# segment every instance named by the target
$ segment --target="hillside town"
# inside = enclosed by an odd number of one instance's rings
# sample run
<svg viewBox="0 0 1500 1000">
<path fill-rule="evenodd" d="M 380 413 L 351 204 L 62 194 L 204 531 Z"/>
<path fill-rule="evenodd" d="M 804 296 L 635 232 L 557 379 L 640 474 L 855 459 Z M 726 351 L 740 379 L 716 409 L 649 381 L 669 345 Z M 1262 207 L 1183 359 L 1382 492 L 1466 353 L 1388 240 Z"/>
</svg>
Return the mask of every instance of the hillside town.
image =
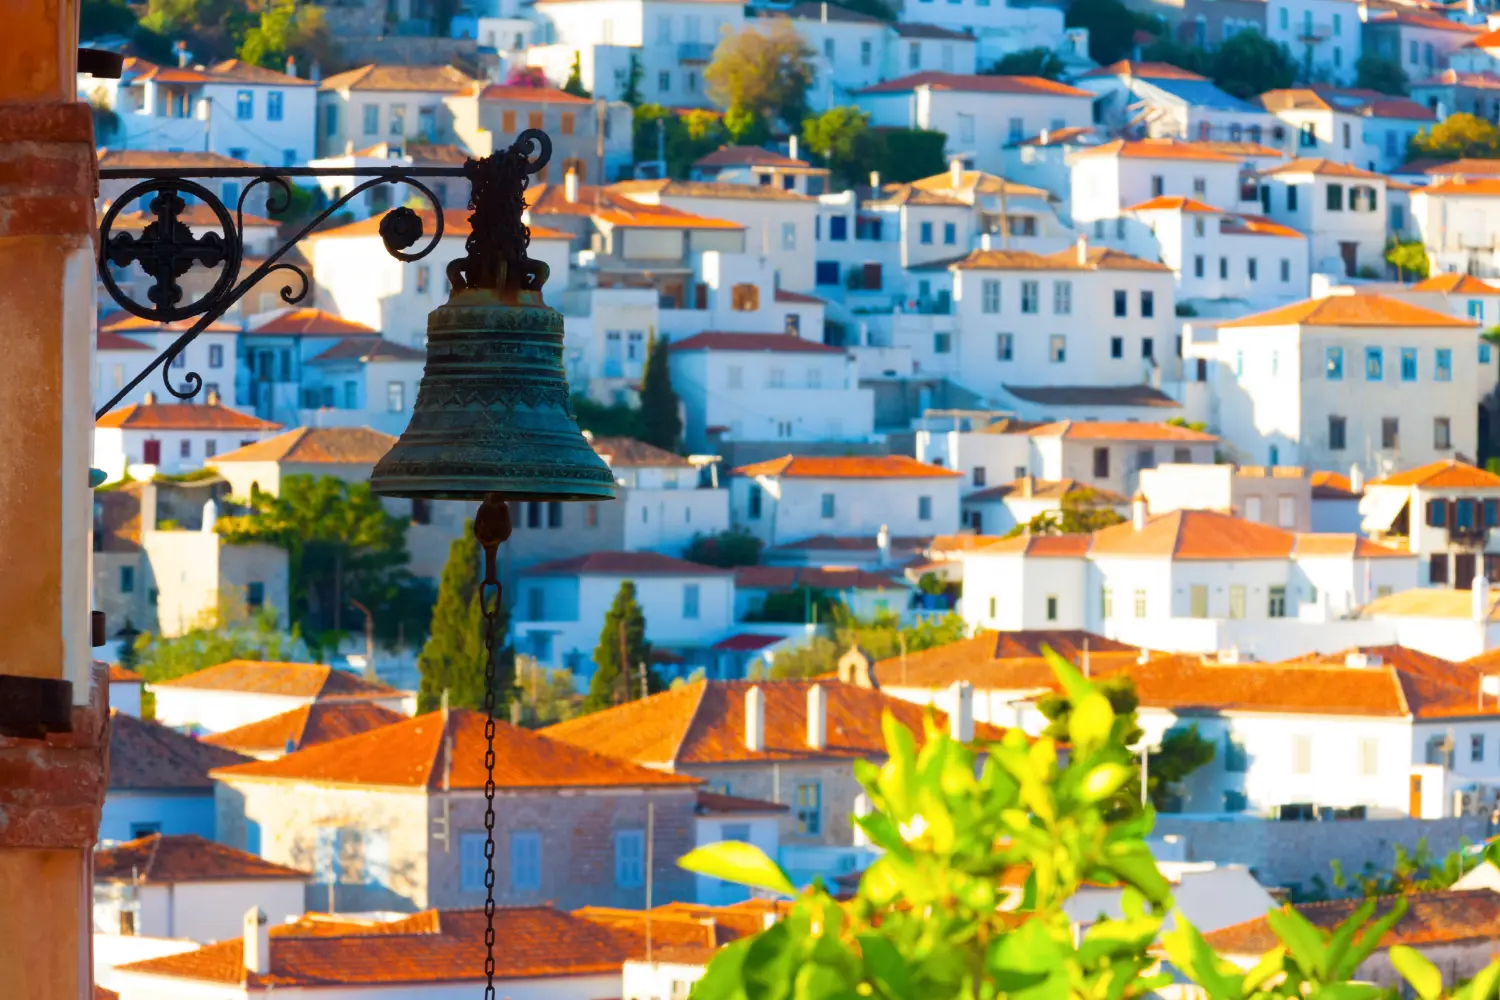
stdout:
<svg viewBox="0 0 1500 1000">
<path fill-rule="evenodd" d="M 26 998 L 396 1000 L 494 994 L 518 1000 L 681 1000 L 771 932 L 805 934 L 807 900 L 868 903 L 911 844 L 961 821 L 890 790 L 898 765 L 955 795 L 938 755 L 965 749 L 964 779 L 1058 753 L 1048 794 L 1066 803 L 1074 764 L 1119 749 L 1102 823 L 1146 822 L 1149 877 L 1059 864 L 1078 885 L 1057 918 L 1073 945 L 1137 915 L 1150 882 L 1173 907 L 1147 941 L 1163 998 L 1217 998 L 1171 942 L 1180 924 L 1244 976 L 1298 924 L 1324 942 L 1346 921 L 1385 916 L 1345 978 L 1431 1000 L 1412 964 L 1483 984 L 1500 945 L 1500 11 L 1484 0 L 453 0 L 85 0 L 61 72 L 73 160 L 49 160 L 7 108 L 45 104 L 0 65 L 0 163 L 0 300 L 0 314 L 68 343 L 50 356 L 17 339 L 15 377 L 78 395 L 64 407 L 29 389 L 0 404 L 18 428 L 0 483 L 0 550 L 12 567 L 77 566 L 0 592 L 19 634 L 0 680 L 0 895 L 67 896 L 6 852 L 78 852 L 76 970 L 12 978 L 26 946 L 0 909 L 0 973 Z M 456 362 L 443 313 L 475 290 L 474 260 L 493 235 L 475 164 L 507 162 L 534 129 L 548 141 L 524 190 L 521 305 L 555 317 L 564 389 L 478 402 L 432 388 Z M 602 492 L 382 490 L 380 478 L 446 406 L 446 456 L 518 435 L 544 409 L 610 484 Z M 989 916 L 1032 909 L 1051 861 L 1005 864 Z M 66 733 L 22 718 L 47 699 L 23 683 L 73 659 Z M 730 843 L 775 869 L 737 879 L 696 859 Z M 54 278 L 42 269 L 55 218 L 82 220 Z M 736 995 L 939 997 L 910 988 Z M 1117 727 L 1105 742 L 1086 730 L 1084 688 Z M 94 635 L 63 621 L 87 595 Z M 57 210 L 51 183 L 88 189 Z"/>
</svg>

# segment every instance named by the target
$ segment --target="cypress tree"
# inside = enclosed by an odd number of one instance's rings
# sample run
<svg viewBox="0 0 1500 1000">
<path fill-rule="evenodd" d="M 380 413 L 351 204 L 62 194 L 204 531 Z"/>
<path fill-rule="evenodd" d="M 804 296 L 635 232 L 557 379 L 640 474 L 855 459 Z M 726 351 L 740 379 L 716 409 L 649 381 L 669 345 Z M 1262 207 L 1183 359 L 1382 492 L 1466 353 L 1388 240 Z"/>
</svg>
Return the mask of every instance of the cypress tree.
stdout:
<svg viewBox="0 0 1500 1000">
<path fill-rule="evenodd" d="M 570 70 L 570 74 L 562 88 L 563 92 L 576 96 L 586 98 L 592 96 L 584 86 L 581 79 L 581 56 L 579 52 L 575 51 L 574 59 Z"/>
<path fill-rule="evenodd" d="M 444 691 L 448 691 L 450 708 L 484 709 L 485 626 L 480 597 L 481 548 L 472 534 L 472 522 L 466 522 L 463 533 L 453 541 L 441 578 L 432 618 L 430 634 L 418 658 L 419 677 L 418 708 L 419 714 L 439 709 Z M 505 718 L 513 681 L 513 658 L 509 649 L 502 647 L 509 617 L 502 605 L 496 625 L 496 717 Z"/>
<path fill-rule="evenodd" d="M 602 710 L 642 696 L 640 666 L 648 661 L 650 649 L 645 639 L 645 618 L 636 599 L 636 588 L 633 581 L 625 580 L 622 584 L 605 618 L 598 646 L 593 654 L 596 669 L 582 707 L 585 714 Z M 652 691 L 659 690 L 659 684 L 647 670 L 648 685 Z"/>
<path fill-rule="evenodd" d="M 669 451 L 676 451 L 683 430 L 678 397 L 673 387 L 667 354 L 668 338 L 653 336 L 648 350 L 640 394 L 643 441 Z"/>
</svg>

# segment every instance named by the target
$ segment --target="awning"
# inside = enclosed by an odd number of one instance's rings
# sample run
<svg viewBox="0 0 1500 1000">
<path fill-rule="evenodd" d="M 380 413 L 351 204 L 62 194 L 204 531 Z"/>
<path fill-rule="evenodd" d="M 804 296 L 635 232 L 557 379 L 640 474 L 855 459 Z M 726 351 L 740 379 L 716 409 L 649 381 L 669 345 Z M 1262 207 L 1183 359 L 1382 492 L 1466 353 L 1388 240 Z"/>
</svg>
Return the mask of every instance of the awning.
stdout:
<svg viewBox="0 0 1500 1000">
<path fill-rule="evenodd" d="M 1359 504 L 1359 511 L 1362 517 L 1361 529 L 1367 534 L 1388 531 L 1393 523 L 1408 504 L 1410 499 L 1410 493 L 1403 489 L 1385 489 L 1374 487 L 1366 490 Z"/>
</svg>

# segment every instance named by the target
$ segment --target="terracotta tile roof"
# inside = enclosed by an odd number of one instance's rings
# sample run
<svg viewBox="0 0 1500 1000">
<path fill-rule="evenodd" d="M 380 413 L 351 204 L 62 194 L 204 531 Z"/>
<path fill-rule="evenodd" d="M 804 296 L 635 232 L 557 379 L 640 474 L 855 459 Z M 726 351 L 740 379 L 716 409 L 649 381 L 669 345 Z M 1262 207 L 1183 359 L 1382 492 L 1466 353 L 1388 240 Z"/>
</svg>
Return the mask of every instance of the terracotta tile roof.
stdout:
<svg viewBox="0 0 1500 1000">
<path fill-rule="evenodd" d="M 1476 35 L 1484 34 L 1485 29 L 1478 26 L 1457 22 L 1436 14 L 1414 11 L 1386 11 L 1371 16 L 1369 22 L 1373 24 L 1396 24 L 1430 29 L 1456 31 Z"/>
<path fill-rule="evenodd" d="M 1427 196 L 1491 197 L 1500 196 L 1500 177 L 1469 177 L 1461 175 L 1454 175 L 1424 187 L 1415 188 L 1415 193 Z"/>
<path fill-rule="evenodd" d="M 878 197 L 873 197 L 864 204 L 870 207 L 919 206 L 969 208 L 971 203 L 960 198 L 929 189 L 919 188 L 910 183 L 884 185 Z"/>
<path fill-rule="evenodd" d="M 1500 936 L 1500 894 L 1484 889 L 1469 890 L 1446 890 L 1405 894 L 1408 910 L 1379 943 L 1382 950 L 1397 944 L 1420 946 L 1472 940 L 1488 941 Z M 1220 955 L 1260 955 L 1280 944 L 1265 916 L 1203 934 L 1208 945 Z M 1329 934 L 1365 900 L 1348 899 L 1284 907 L 1294 910 L 1314 926 Z M 1379 898 L 1374 919 L 1390 910 L 1397 897 L 1388 896 Z"/>
<path fill-rule="evenodd" d="M 829 590 L 869 589 L 874 590 L 906 589 L 906 584 L 886 574 L 851 567 L 831 566 L 824 567 L 802 566 L 746 566 L 734 570 L 736 589 L 746 589 L 787 591 L 802 587 Z"/>
<path fill-rule="evenodd" d="M 774 546 L 773 550 L 782 551 L 794 550 L 805 551 L 833 551 L 844 552 L 873 551 L 879 546 L 876 535 L 842 536 L 825 534 L 813 536 Z M 931 538 L 916 536 L 891 536 L 890 541 L 891 548 L 897 550 L 924 550 L 931 542 Z"/>
<path fill-rule="evenodd" d="M 958 479 L 962 474 L 954 470 L 921 462 L 906 456 L 805 456 L 787 455 L 780 458 L 742 466 L 733 470 L 733 475 L 750 476 L 769 476 L 783 478 L 882 479 L 931 478 Z"/>
<path fill-rule="evenodd" d="M 897 22 L 890 26 L 900 38 L 910 38 L 950 40 L 974 40 L 974 35 L 969 31 L 959 31 L 943 28 L 937 25 L 918 22 Z"/>
<path fill-rule="evenodd" d="M 319 86 L 322 91 L 362 90 L 371 91 L 408 91 L 456 94 L 471 89 L 476 81 L 453 66 L 411 66 L 370 64 L 324 78 Z"/>
<path fill-rule="evenodd" d="M 1063 129 L 1050 130 L 1022 140 L 1020 145 L 1046 147 L 1062 145 L 1089 135 L 1095 131 L 1092 127 L 1068 127 Z"/>
<path fill-rule="evenodd" d="M 408 716 L 370 701 L 347 699 L 318 701 L 240 727 L 203 737 L 203 742 L 251 755 L 268 752 L 282 753 L 308 748 L 404 721 Z"/>
<path fill-rule="evenodd" d="M 770 813 L 787 812 L 790 808 L 787 804 L 735 796 L 700 790 L 697 794 L 697 811 L 700 815 L 754 813 Z"/>
<path fill-rule="evenodd" d="M 1060 96 L 1093 99 L 1093 95 L 1088 91 L 1038 77 L 1030 76 L 967 75 L 932 71 L 923 71 L 869 86 L 854 92 L 858 94 L 886 94 L 910 92 L 923 85 L 935 91 L 945 91 L 1040 96 Z"/>
<path fill-rule="evenodd" d="M 759 147 L 739 145 L 725 145 L 695 161 L 692 166 L 696 169 L 719 168 L 741 166 L 757 166 L 803 168 L 812 167 L 809 162 Z M 835 11 L 842 11 L 849 14 L 853 13 L 834 4 L 828 4 L 830 14 Z M 817 7 L 812 3 L 804 3 L 798 7 Z M 863 19 L 877 21 L 864 15 L 858 16 Z M 792 16 L 796 18 L 796 6 L 792 10 Z"/>
<path fill-rule="evenodd" d="M 534 184 L 527 188 L 526 196 L 530 217 L 553 215 L 592 217 L 604 220 L 613 225 L 664 228 L 744 229 L 740 224 L 718 219 L 710 219 L 665 206 L 646 204 L 627 197 L 614 187 L 579 185 L 575 200 L 567 200 L 565 185 Z M 643 182 L 641 189 L 650 193 L 655 190 L 650 183 L 661 184 L 666 182 Z M 529 222 L 534 234 L 538 228 Z"/>
<path fill-rule="evenodd" d="M 807 202 L 817 200 L 810 196 L 769 184 L 742 184 L 729 182 L 666 180 L 657 179 L 615 182 L 610 188 L 633 200 L 640 195 L 659 198 L 680 198 Z"/>
<path fill-rule="evenodd" d="M 396 441 L 395 437 L 364 427 L 348 427 L 326 428 L 301 427 L 262 441 L 220 454 L 206 463 L 212 466 L 227 462 L 276 462 L 330 464 L 373 464 L 379 461 Z"/>
<path fill-rule="evenodd" d="M 1323 158 L 1300 158 L 1260 171 L 1263 176 L 1287 174 L 1305 174 L 1385 180 L 1384 176 L 1340 162 Z"/>
<path fill-rule="evenodd" d="M 1255 142 L 1212 140 L 1198 140 L 1197 145 L 1218 152 L 1239 157 L 1252 157 L 1285 159 L 1285 154 L 1280 150 Z"/>
<path fill-rule="evenodd" d="M 311 235 L 315 239 L 333 237 L 375 237 L 379 235 L 379 226 L 383 216 L 373 216 L 367 219 L 332 228 L 319 230 Z M 466 238 L 471 232 L 468 209 L 444 209 L 443 214 L 444 238 Z M 532 239 L 548 239 L 571 240 L 572 234 L 528 223 Z M 429 211 L 416 211 L 423 224 L 424 239 L 429 239 L 436 226 L 436 213 Z M 348 333 L 375 332 L 366 327 L 343 331 Z M 309 312 L 317 310 L 298 310 Z"/>
<path fill-rule="evenodd" d="M 962 531 L 956 534 L 934 536 L 928 546 L 928 553 L 935 556 L 945 554 L 955 554 L 975 550 L 999 540 L 1001 536 L 983 535 L 968 531 Z"/>
<path fill-rule="evenodd" d="M 1061 437 L 1072 440 L 1170 441 L 1174 442 L 1211 443 L 1218 441 L 1218 436 L 1172 424 L 1124 421 L 1083 421 L 1063 420 L 1033 428 L 1027 433 L 1032 437 Z"/>
<path fill-rule="evenodd" d="M 1367 488 L 1376 486 L 1475 489 L 1489 489 L 1500 488 L 1500 476 L 1473 465 L 1452 459 L 1444 459 L 1411 469 L 1400 471 L 1384 478 L 1367 483 Z"/>
<path fill-rule="evenodd" d="M 445 735 L 442 712 L 435 712 L 295 752 L 273 760 L 253 762 L 214 771 L 214 777 L 222 780 L 263 779 L 321 782 L 344 785 L 441 789 L 445 786 L 459 791 L 485 787 L 485 716 L 467 709 L 450 711 Z M 497 787 L 503 789 L 638 787 L 691 787 L 697 779 L 650 770 L 608 756 L 598 747 L 575 746 L 540 733 L 502 723 L 496 725 Z M 451 743 L 451 771 L 444 746 Z"/>
<path fill-rule="evenodd" d="M 192 834 L 178 835 L 155 834 L 97 851 L 93 854 L 94 881 L 118 882 L 166 883 L 260 879 L 307 879 L 309 873 L 263 860 L 258 856 L 225 846 Z"/>
<path fill-rule="evenodd" d="M 1267 217 L 1258 215 L 1234 215 L 1226 218 L 1221 224 L 1221 233 L 1229 235 L 1244 235 L 1267 236 L 1297 239 L 1306 239 L 1306 235 L 1291 227 L 1275 222 Z"/>
<path fill-rule="evenodd" d="M 613 468 L 651 467 L 692 468 L 691 462 L 681 456 L 634 438 L 619 436 L 593 437 L 590 442 L 594 450 Z"/>
<path fill-rule="evenodd" d="M 1314 499 L 1356 499 L 1359 494 L 1353 493 L 1352 484 L 1348 477 L 1339 473 L 1323 471 L 1314 471 L 1309 477 Z"/>
<path fill-rule="evenodd" d="M 96 427 L 141 430 L 224 430 L 259 431 L 280 429 L 281 424 L 264 420 L 214 403 L 180 403 L 174 404 L 142 403 L 123 406 L 107 414 L 96 422 Z"/>
<path fill-rule="evenodd" d="M 984 555 L 1021 555 L 1033 558 L 1083 558 L 1088 554 L 1090 547 L 1090 537 L 1086 534 L 1075 533 L 1054 535 L 1024 534 L 1002 539 L 975 551 Z"/>
<path fill-rule="evenodd" d="M 1223 211 L 1196 199 L 1183 196 L 1158 196 L 1124 210 L 1128 212 L 1157 211 L 1177 211 L 1189 213 L 1214 214 L 1223 214 Z"/>
<path fill-rule="evenodd" d="M 318 309 L 300 308 L 290 310 L 262 322 L 247 331 L 255 335 L 328 336 L 346 337 L 352 335 L 375 335 L 377 331 L 365 325 Z M 340 230 L 332 230 L 317 234 L 324 237 Z"/>
<path fill-rule="evenodd" d="M 1239 158 L 1192 143 L 1173 138 L 1149 138 L 1137 140 L 1118 139 L 1081 151 L 1078 157 L 1096 157 L 1117 156 L 1123 158 L 1148 159 L 1195 160 L 1229 163 L 1239 163 Z"/>
<path fill-rule="evenodd" d="M 592 99 L 578 96 L 550 87 L 540 88 L 491 84 L 484 87 L 478 94 L 478 99 L 484 101 L 502 101 L 529 104 L 566 104 L 588 106 L 593 104 Z"/>
<path fill-rule="evenodd" d="M 1138 532 L 1129 521 L 1093 532 L 1090 556 L 1164 556 L 1180 560 L 1224 560 L 1285 559 L 1292 554 L 1296 536 L 1288 531 L 1214 511 L 1200 510 L 1180 510 L 1149 517 L 1144 528 Z"/>
<path fill-rule="evenodd" d="M 846 349 L 783 333 L 702 332 L 668 344 L 668 351 L 708 350 L 754 352 L 847 354 Z"/>
<path fill-rule="evenodd" d="M 1418 161 L 1430 164 L 1422 172 L 1430 176 L 1438 177 L 1471 175 L 1490 176 L 1500 175 L 1500 160 L 1490 159 L 1461 158 L 1456 160 L 1440 161 Z"/>
<path fill-rule="evenodd" d="M 764 635 L 752 633 L 738 633 L 714 643 L 710 648 L 715 651 L 732 652 L 757 652 L 783 641 L 787 638 L 781 635 Z"/>
<path fill-rule="evenodd" d="M 95 984 L 93 988 L 93 996 L 94 1000 L 119 1000 L 119 994 L 102 986 Z"/>
<path fill-rule="evenodd" d="M 1043 406 L 1125 406 L 1171 408 L 1180 408 L 1180 404 L 1160 390 L 1145 384 L 1121 386 L 1018 386 L 1004 384 L 1005 392 L 1021 400 Z"/>
<path fill-rule="evenodd" d="M 108 683 L 112 684 L 119 683 L 144 683 L 144 677 L 135 671 L 116 664 L 108 664 Z"/>
<path fill-rule="evenodd" d="M 196 320 L 192 319 L 170 322 L 155 321 L 117 311 L 102 318 L 99 322 L 100 330 L 120 334 L 143 333 L 166 333 L 179 334 L 185 332 L 195 324 Z M 240 333 L 239 325 L 219 320 L 209 323 L 203 330 L 207 333 Z"/>
<path fill-rule="evenodd" d="M 131 149 L 114 149 L 102 147 L 98 150 L 98 164 L 100 168 L 127 169 L 176 168 L 254 168 L 258 165 L 212 152 L 198 151 L 178 151 Z"/>
<path fill-rule="evenodd" d="M 364 363 L 381 362 L 421 362 L 426 360 L 426 352 L 387 340 L 382 337 L 357 336 L 344 338 L 309 360 L 311 364 L 345 361 L 356 361 Z"/>
<path fill-rule="evenodd" d="M 205 204 L 196 201 L 179 213 L 179 220 L 190 227 L 209 229 L 216 232 L 220 231 L 220 223 L 216 214 Z M 145 210 L 128 214 L 123 213 L 116 218 L 112 228 L 130 231 L 143 230 L 157 220 L 154 214 L 148 214 Z M 277 221 L 250 213 L 244 213 L 243 220 L 245 227 L 263 227 L 276 228 L 281 224 Z M 231 218 L 235 217 L 231 206 Z"/>
<path fill-rule="evenodd" d="M 396 697 L 401 693 L 383 684 L 367 680 L 354 674 L 325 664 L 230 660 L 176 679 L 152 683 L 153 688 L 208 690 L 314 698 L 345 697 Z"/>
<path fill-rule="evenodd" d="M 1361 609 L 1361 616 L 1368 618 L 1391 617 L 1406 617 L 1448 619 L 1472 619 L 1472 592 L 1465 590 L 1455 590 L 1421 587 L 1399 592 L 1375 599 Z M 1486 620 L 1491 622 L 1500 621 L 1500 593 L 1491 592 Z"/>
<path fill-rule="evenodd" d="M 114 791 L 156 790 L 211 791 L 214 782 L 207 776 L 210 769 L 243 763 L 247 758 L 232 751 L 208 745 L 159 724 L 112 710 L 110 724 L 110 757 L 109 788 Z"/>
<path fill-rule="evenodd" d="M 1014 632 L 983 632 L 970 638 L 906 655 L 904 664 L 899 656 L 879 661 L 874 665 L 876 680 L 885 687 L 906 687 L 945 688 L 957 680 L 968 680 L 978 690 L 1024 690 L 1048 687 L 1054 676 L 1042 657 L 1045 645 L 1073 664 L 1081 664 L 1085 644 L 1089 651 L 1091 673 L 1097 673 L 1103 665 L 1115 670 L 1139 656 L 1138 648 L 1082 630 L 1026 630 Z"/>
<path fill-rule="evenodd" d="M 818 305 L 827 305 L 827 301 L 816 296 L 784 289 L 778 287 L 774 293 L 774 301 L 784 303 Z"/>
<path fill-rule="evenodd" d="M 1500 295 L 1500 288 L 1481 279 L 1467 274 L 1453 273 L 1442 273 L 1411 285 L 1411 291 L 1438 292 L 1450 294 L 1489 295 Z"/>
<path fill-rule="evenodd" d="M 998 195 L 1003 192 L 1008 196 L 1025 196 L 1048 197 L 1048 192 L 1043 189 L 1007 180 L 996 175 L 976 170 L 963 170 L 960 175 L 960 184 L 954 187 L 951 170 L 912 181 L 910 186 L 919 190 L 959 195 L 964 204 L 969 204 L 976 195 Z M 1087 129 L 1059 130 L 1059 132 L 1087 132 Z"/>
<path fill-rule="evenodd" d="M 1476 327 L 1475 322 L 1378 294 L 1338 295 L 1312 299 L 1239 318 L 1218 325 L 1220 329 L 1281 326 L 1338 327 Z"/>
<path fill-rule="evenodd" d="M 1387 666 L 1413 678 L 1436 685 L 1432 690 L 1450 689 L 1467 694 L 1469 706 L 1472 710 L 1474 687 L 1483 671 L 1469 662 L 1459 663 L 1399 645 L 1386 645 L 1353 647 L 1331 653 L 1311 653 L 1285 661 L 1284 666 L 1315 665 L 1332 667 L 1343 666 L 1349 669 L 1361 669 L 1351 665 L 1358 656 L 1369 666 Z"/>
<path fill-rule="evenodd" d="M 96 350 L 102 351 L 111 350 L 135 350 L 148 351 L 155 350 L 151 346 L 121 335 L 110 330 L 101 329 L 96 332 Z"/>
<path fill-rule="evenodd" d="M 827 744 L 821 751 L 807 745 L 807 692 L 813 681 L 777 681 L 758 684 L 765 697 L 765 750 L 751 751 L 745 747 L 745 695 L 755 683 L 735 681 L 698 681 L 664 693 L 545 728 L 542 734 L 614 757 L 660 768 L 693 765 L 885 757 L 880 718 L 888 711 L 921 740 L 923 707 L 888 696 L 876 690 L 833 682 L 821 682 L 827 697 Z M 976 723 L 976 740 L 998 740 L 1003 733 L 994 727 Z M 940 725 L 947 724 L 943 713 L 935 713 Z"/>
<path fill-rule="evenodd" d="M 1287 110 L 1324 110 L 1369 117 L 1432 121 L 1437 119 L 1432 110 L 1409 99 L 1387 95 L 1373 90 L 1315 85 L 1310 87 L 1273 90 L 1259 96 L 1260 103 L 1267 110 L 1273 112 Z"/>
<path fill-rule="evenodd" d="M 246 971 L 241 937 L 209 945 L 195 951 L 117 966 L 116 973 L 153 975 L 242 986 L 269 993 L 269 988 L 383 987 L 401 985 L 469 983 L 483 985 L 484 912 L 477 910 L 430 911 L 386 925 L 342 921 L 324 930 L 307 921 L 270 928 L 270 971 L 264 975 Z M 495 935 L 505 946 L 496 950 L 496 980 L 501 982 L 579 976 L 616 975 L 631 952 L 631 942 L 596 922 L 544 906 L 500 907 L 495 908 Z"/>
<path fill-rule="evenodd" d="M 602 551 L 574 557 L 543 563 L 522 571 L 525 576 L 548 575 L 584 575 L 633 576 L 637 575 L 668 576 L 727 576 L 733 574 L 731 570 L 686 561 L 659 553 L 646 551 Z"/>
<path fill-rule="evenodd" d="M 1079 262 L 1077 247 L 1070 248 L 1047 254 L 1018 250 L 974 250 L 950 266 L 957 270 L 1096 270 L 1171 271 L 1168 266 L 1159 262 L 1148 261 L 1111 248 L 1087 247 L 1084 264 Z"/>
<path fill-rule="evenodd" d="M 1455 86 L 1485 90 L 1500 90 L 1500 75 L 1488 70 L 1480 72 L 1461 72 L 1450 68 L 1439 73 L 1433 77 L 1411 83 L 1412 87 Z"/>
<path fill-rule="evenodd" d="M 1379 544 L 1354 534 L 1322 533 L 1303 533 L 1296 536 L 1293 558 L 1337 557 L 1366 559 L 1373 558 L 1414 558 L 1413 553 Z"/>
<path fill-rule="evenodd" d="M 1083 490 L 1090 491 L 1097 503 L 1115 505 L 1128 503 L 1129 499 L 1123 495 L 1085 482 L 1071 479 L 1051 480 L 1031 479 L 1030 494 L 1026 493 L 1027 484 L 1022 478 L 967 494 L 963 499 L 965 503 L 1001 500 L 1010 497 L 1033 499 L 1061 499 L 1070 494 Z"/>
<path fill-rule="evenodd" d="M 1122 60 L 1112 64 L 1094 69 L 1084 73 L 1081 78 L 1096 78 L 1114 76 L 1129 76 L 1145 79 L 1169 79 L 1202 81 L 1208 78 L 1168 63 L 1156 62 L 1133 62 L 1129 60 Z"/>
</svg>

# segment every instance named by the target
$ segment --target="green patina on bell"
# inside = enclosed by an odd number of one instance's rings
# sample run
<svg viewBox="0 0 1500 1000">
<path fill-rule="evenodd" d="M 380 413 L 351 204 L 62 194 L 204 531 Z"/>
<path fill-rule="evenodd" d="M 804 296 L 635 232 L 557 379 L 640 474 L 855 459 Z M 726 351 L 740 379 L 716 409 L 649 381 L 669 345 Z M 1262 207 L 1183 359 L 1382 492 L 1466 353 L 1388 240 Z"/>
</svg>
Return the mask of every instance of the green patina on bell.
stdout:
<svg viewBox="0 0 1500 1000">
<path fill-rule="evenodd" d="M 527 129 L 509 149 L 466 165 L 473 189 L 471 225 L 465 256 L 448 265 L 451 297 L 429 315 L 426 365 L 408 428 L 372 472 L 371 491 L 384 496 L 431 499 L 476 500 L 492 496 L 504 500 L 575 501 L 613 499 L 614 474 L 584 438 L 571 409 L 564 369 L 563 316 L 545 304 L 540 290 L 549 269 L 526 255 L 530 234 L 522 222 L 527 175 L 541 169 L 551 152 L 545 133 Z M 532 141 L 542 150 L 534 160 L 525 155 Z"/>
</svg>

